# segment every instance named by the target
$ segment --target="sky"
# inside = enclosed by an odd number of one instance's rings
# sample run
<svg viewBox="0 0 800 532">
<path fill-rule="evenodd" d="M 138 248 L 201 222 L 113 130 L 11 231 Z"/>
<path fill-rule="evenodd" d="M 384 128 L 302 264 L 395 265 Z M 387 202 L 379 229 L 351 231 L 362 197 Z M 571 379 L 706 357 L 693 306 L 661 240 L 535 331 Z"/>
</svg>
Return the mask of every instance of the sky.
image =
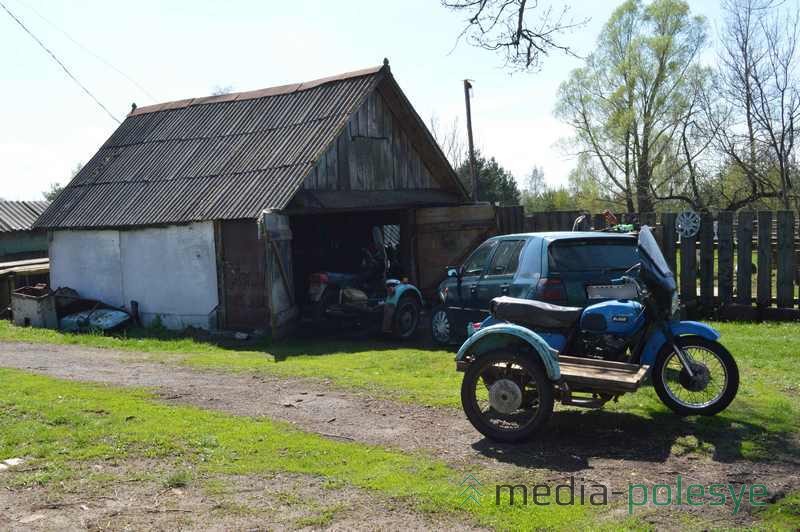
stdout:
<svg viewBox="0 0 800 532">
<path fill-rule="evenodd" d="M 434 114 L 442 125 L 464 120 L 463 78 L 473 80 L 472 113 L 476 146 L 485 154 L 494 156 L 523 184 L 533 166 L 543 167 L 546 181 L 552 185 L 564 184 L 575 161 L 559 146 L 559 140 L 570 136 L 570 128 L 552 116 L 559 85 L 582 60 L 554 52 L 538 72 L 509 74 L 498 55 L 455 41 L 464 25 L 464 15 L 447 10 L 436 0 L 282 0 L 159 0 L 139 0 L 135 3 L 112 0 L 1 0 L 117 118 L 123 119 L 134 101 L 138 105 L 208 95 L 221 86 L 242 91 L 308 80 L 380 64 L 387 57 L 393 74 L 421 117 L 427 122 Z M 86 162 L 118 125 L 0 8 L 0 197 L 13 200 L 40 199 L 52 182 L 66 183 L 77 164 Z M 601 28 L 619 2 L 604 0 L 574 0 L 569 3 L 573 19 L 590 19 L 585 26 L 563 37 L 580 56 L 591 52 Z M 693 13 L 707 16 L 712 34 L 720 16 L 717 0 L 689 1 Z"/>
</svg>

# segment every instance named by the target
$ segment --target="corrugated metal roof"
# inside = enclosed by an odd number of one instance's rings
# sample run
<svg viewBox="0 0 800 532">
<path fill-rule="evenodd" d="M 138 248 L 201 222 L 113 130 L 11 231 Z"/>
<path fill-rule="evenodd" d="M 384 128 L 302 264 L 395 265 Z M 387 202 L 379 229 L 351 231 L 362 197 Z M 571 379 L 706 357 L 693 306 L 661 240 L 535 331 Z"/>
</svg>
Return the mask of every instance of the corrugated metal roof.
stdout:
<svg viewBox="0 0 800 532">
<path fill-rule="evenodd" d="M 46 209 L 49 203 L 46 201 L 0 201 L 0 232 L 6 232 L 30 230 L 36 220 Z"/>
<path fill-rule="evenodd" d="M 256 218 L 263 209 L 282 209 L 287 205 L 320 155 L 383 75 L 384 66 L 309 82 L 241 93 L 163 103 L 134 110 L 39 218 L 34 225 L 44 228 L 116 227 L 178 223 L 214 219 Z"/>
</svg>

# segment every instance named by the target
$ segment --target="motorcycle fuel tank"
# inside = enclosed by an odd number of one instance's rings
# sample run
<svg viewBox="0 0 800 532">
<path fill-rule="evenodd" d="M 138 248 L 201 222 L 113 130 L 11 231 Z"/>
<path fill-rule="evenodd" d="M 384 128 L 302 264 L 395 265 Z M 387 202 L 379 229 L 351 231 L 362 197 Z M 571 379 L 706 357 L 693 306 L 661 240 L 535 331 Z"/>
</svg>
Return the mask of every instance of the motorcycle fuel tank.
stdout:
<svg viewBox="0 0 800 532">
<path fill-rule="evenodd" d="M 610 300 L 591 305 L 585 308 L 581 316 L 580 323 L 581 330 L 594 333 L 611 334 L 619 336 L 627 336 L 633 334 L 643 326 L 645 320 L 643 307 L 638 301 L 621 299 L 623 300 Z"/>
</svg>

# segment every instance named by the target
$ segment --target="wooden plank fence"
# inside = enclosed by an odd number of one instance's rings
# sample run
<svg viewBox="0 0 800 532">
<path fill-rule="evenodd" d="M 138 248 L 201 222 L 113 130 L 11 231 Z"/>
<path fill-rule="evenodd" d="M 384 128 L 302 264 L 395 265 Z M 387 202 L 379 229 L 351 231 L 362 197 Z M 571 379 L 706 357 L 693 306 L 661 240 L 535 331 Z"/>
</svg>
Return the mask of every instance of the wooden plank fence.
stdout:
<svg viewBox="0 0 800 532">
<path fill-rule="evenodd" d="M 620 221 L 624 223 L 639 223 L 653 226 L 668 263 L 676 274 L 681 297 L 690 316 L 751 320 L 800 319 L 800 271 L 800 244 L 797 216 L 793 211 L 741 211 L 737 213 L 723 211 L 702 215 L 700 229 L 695 238 L 680 238 L 676 230 L 676 213 L 655 213 L 623 214 Z M 526 214 L 521 228 L 518 219 L 518 211 L 498 215 L 505 223 L 498 223 L 501 234 L 515 232 L 570 231 L 581 212 L 567 211 Z M 579 229 L 600 229 L 606 227 L 602 214 L 588 216 Z M 521 209 L 517 207 L 504 207 L 500 209 Z"/>
</svg>

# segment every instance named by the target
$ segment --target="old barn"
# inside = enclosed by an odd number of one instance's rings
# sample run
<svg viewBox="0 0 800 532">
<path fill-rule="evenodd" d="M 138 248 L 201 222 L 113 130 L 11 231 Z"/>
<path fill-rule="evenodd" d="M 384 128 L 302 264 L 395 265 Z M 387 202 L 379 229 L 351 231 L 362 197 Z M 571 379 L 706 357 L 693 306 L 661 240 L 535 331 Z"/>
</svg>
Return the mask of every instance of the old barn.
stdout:
<svg viewBox="0 0 800 532">
<path fill-rule="evenodd" d="M 413 280 L 420 276 L 420 263 L 431 264 L 431 252 L 421 258 L 420 242 L 432 242 L 417 236 L 419 217 L 447 222 L 449 209 L 468 201 L 464 187 L 384 62 L 383 66 L 312 81 L 247 92 L 176 101 L 135 109 L 35 223 L 38 228 L 50 230 L 51 285 L 75 288 L 80 294 L 128 309 L 135 300 L 144 323 L 158 318 L 170 328 L 188 327 L 278 330 L 293 319 L 303 302 L 308 274 L 320 269 L 344 271 L 354 263 L 372 228 L 380 226 L 396 249 L 398 263 Z M 468 243 L 448 243 L 446 255 L 457 257 Z M 472 240 L 486 235 L 479 223 L 466 232 Z"/>
</svg>

